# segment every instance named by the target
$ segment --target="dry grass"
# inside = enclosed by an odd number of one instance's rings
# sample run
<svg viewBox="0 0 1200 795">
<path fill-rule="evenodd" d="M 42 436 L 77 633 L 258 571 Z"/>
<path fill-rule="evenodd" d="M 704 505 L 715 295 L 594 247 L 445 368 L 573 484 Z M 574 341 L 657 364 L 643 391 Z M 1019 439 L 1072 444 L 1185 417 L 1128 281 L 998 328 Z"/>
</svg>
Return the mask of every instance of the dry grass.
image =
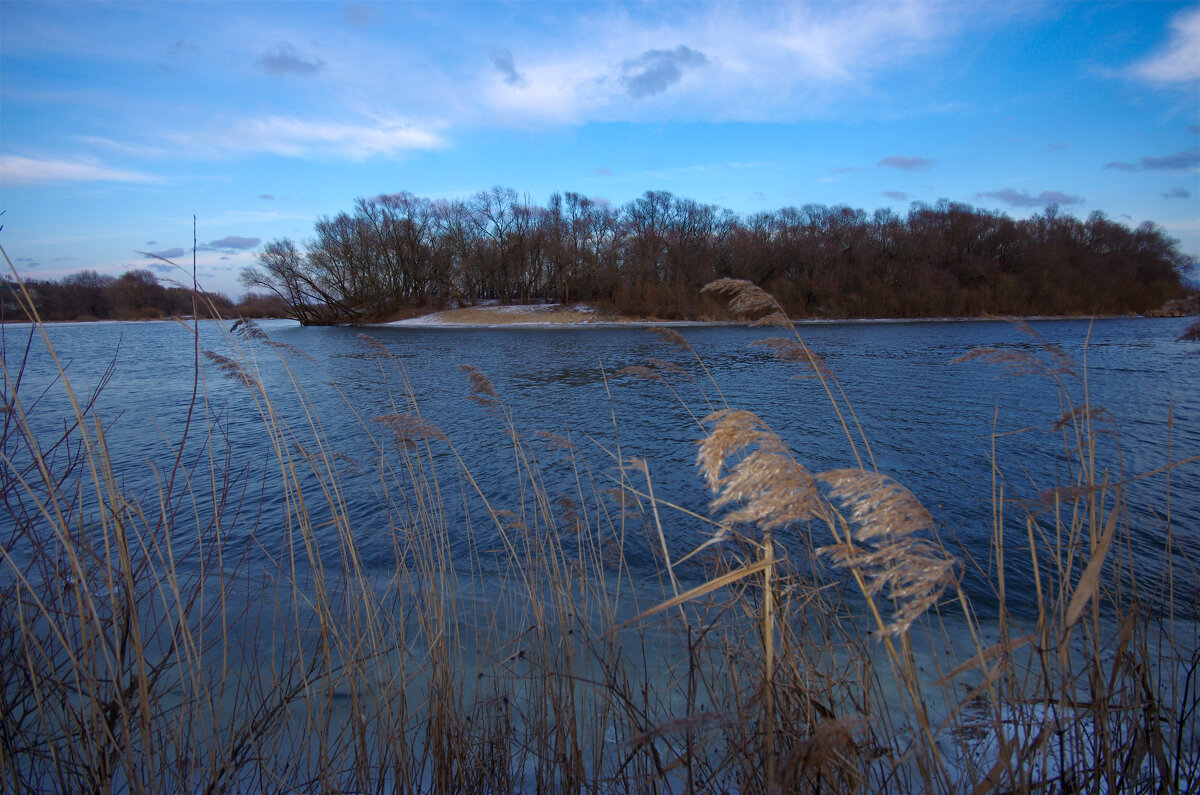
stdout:
<svg viewBox="0 0 1200 795">
<path fill-rule="evenodd" d="M 1097 469 L 1098 447 L 1114 438 L 1091 427 L 1101 415 L 1070 389 L 1073 371 L 1051 345 L 1036 353 L 985 352 L 978 357 L 1045 379 L 1065 400 L 1056 426 L 1074 482 L 1055 484 L 1048 504 L 1017 503 L 994 451 L 995 519 L 990 560 L 973 560 L 939 538 L 927 511 L 908 489 L 872 466 L 869 446 L 830 368 L 795 334 L 768 343 L 786 364 L 820 380 L 838 412 L 848 444 L 846 469 L 813 473 L 759 417 L 731 407 L 699 359 L 646 365 L 672 400 L 676 383 L 699 391 L 699 468 L 713 495 L 713 518 L 692 515 L 658 490 L 653 463 L 552 433 L 522 439 L 503 395 L 480 368 L 466 367 L 461 390 L 481 403 L 480 416 L 510 446 L 515 488 L 491 494 L 473 477 L 468 454 L 416 405 L 399 362 L 379 342 L 365 341 L 384 382 L 396 384 L 389 413 L 359 417 L 375 456 L 348 463 L 321 427 L 321 412 L 357 409 L 313 405 L 294 366 L 313 367 L 251 326 L 196 371 L 196 397 L 173 471 L 157 473 L 154 494 L 126 491 L 90 402 L 59 373 L 75 412 L 60 438 L 36 433 L 18 362 L 5 360 L 1 490 L 7 524 L 0 561 L 0 789 L 7 791 L 136 792 L 915 791 L 1180 791 L 1198 781 L 1196 620 L 1168 592 L 1150 607 L 1144 573 L 1132 570 L 1123 474 Z M 212 374 L 237 380 L 275 455 L 265 470 L 247 471 L 204 398 Z M 345 488 L 348 476 L 371 478 L 384 524 L 362 525 Z M 774 299 L 746 282 L 712 288 L 757 317 L 775 318 Z M 983 619 L 959 583 L 968 568 L 987 578 L 999 617 Z M 680 518 L 711 526 L 711 537 L 691 551 L 671 549 L 670 524 Z M 1010 604 L 1007 573 L 1015 566 L 1034 573 L 1036 606 Z M 256 357 L 276 356 L 293 389 L 268 395 Z M 1190 572 L 1167 536 L 1165 572 Z M 695 354 L 681 334 L 657 332 L 675 353 Z M 364 544 L 383 538 L 386 563 L 367 563 Z M 549 469 L 569 472 L 567 492 L 547 487 Z M 267 495 L 283 506 L 277 516 L 256 510 Z M 36 326 L 29 343 L 52 348 Z"/>
</svg>

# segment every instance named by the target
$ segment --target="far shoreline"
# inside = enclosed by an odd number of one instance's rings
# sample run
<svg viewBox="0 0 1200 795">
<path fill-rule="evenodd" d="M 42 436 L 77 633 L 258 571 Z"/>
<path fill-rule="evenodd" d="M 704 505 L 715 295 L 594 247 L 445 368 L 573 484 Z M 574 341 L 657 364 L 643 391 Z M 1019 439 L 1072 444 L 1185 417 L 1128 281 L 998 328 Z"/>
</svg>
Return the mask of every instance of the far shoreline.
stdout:
<svg viewBox="0 0 1200 795">
<path fill-rule="evenodd" d="M 538 303 L 534 304 L 501 304 L 493 299 L 474 305 L 438 309 L 432 306 L 411 307 L 392 319 L 330 325 L 341 327 L 383 329 L 458 329 L 641 328 L 658 327 L 689 328 L 755 326 L 756 322 L 729 318 L 668 319 L 604 312 L 589 304 Z M 788 321 L 795 326 L 816 326 L 842 324 L 891 324 L 1006 321 L 1011 322 L 1034 322 L 1067 320 L 1154 319 L 1184 319 L 1200 314 L 1200 305 L 1193 300 L 1170 303 L 1156 310 L 1141 313 L 1058 315 L 989 315 L 894 317 L 793 317 Z M 48 324 L 102 324 L 171 322 L 190 325 L 197 318 L 188 314 L 153 318 L 83 318 L 37 321 Z M 203 316 L 198 319 L 232 322 L 242 319 L 255 321 L 284 320 L 299 323 L 298 318 L 283 316 L 260 316 L 247 318 L 237 315 L 218 318 Z M 33 323 L 28 319 L 0 318 L 0 326 L 17 326 Z"/>
<path fill-rule="evenodd" d="M 536 320 L 497 322 L 473 321 L 410 322 L 402 321 L 377 321 L 328 325 L 312 324 L 313 329 L 322 327 L 419 330 L 481 329 L 579 329 L 586 328 L 605 329 L 661 327 L 684 328 L 756 327 L 769 328 L 779 326 L 735 319 L 673 320 L 631 317 L 618 319 L 559 321 Z M 1102 315 L 1011 315 L 896 317 L 788 318 L 794 326 L 816 326 L 846 324 L 888 324 L 1069 321 L 1135 319 L 1168 320 L 1182 320 L 1194 316 L 1190 314 L 1169 315 L 1165 314 L 1130 313 Z M 183 316 L 147 319 L 38 320 L 36 324 L 55 326 L 78 325 L 146 325 L 158 323 L 191 324 L 196 318 Z M 199 320 L 232 323 L 241 320 L 260 321 L 287 321 L 301 325 L 296 318 L 283 316 L 244 318 L 232 316 L 219 318 L 203 317 Z M 1 319 L 0 327 L 14 327 L 32 326 L 36 323 L 27 319 Z"/>
</svg>

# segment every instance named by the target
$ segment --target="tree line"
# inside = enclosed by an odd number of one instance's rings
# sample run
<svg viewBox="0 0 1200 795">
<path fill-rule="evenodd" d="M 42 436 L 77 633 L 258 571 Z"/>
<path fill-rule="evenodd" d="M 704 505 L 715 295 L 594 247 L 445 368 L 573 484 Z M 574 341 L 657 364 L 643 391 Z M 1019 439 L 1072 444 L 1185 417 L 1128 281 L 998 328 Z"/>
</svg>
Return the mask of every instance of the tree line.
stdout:
<svg viewBox="0 0 1200 795">
<path fill-rule="evenodd" d="M 429 200 L 406 192 L 359 199 L 351 211 L 317 220 L 314 237 L 300 246 L 287 237 L 268 242 L 241 276 L 244 286 L 274 292 L 303 324 L 323 324 L 387 318 L 406 306 L 498 299 L 504 303 L 587 301 L 616 312 L 659 318 L 694 318 L 719 314 L 720 308 L 699 292 L 702 285 L 721 276 L 749 279 L 773 293 L 794 317 L 884 317 L 1111 314 L 1152 310 L 1185 292 L 1182 276 L 1195 265 L 1161 229 L 1149 222 L 1132 229 L 1095 212 L 1083 221 L 1051 207 L 1024 221 L 957 202 L 914 203 L 906 214 L 813 204 L 741 216 L 723 208 L 653 190 L 619 208 L 574 192 L 556 193 L 541 207 L 509 189 L 497 187 L 462 200 Z"/>
<path fill-rule="evenodd" d="M 23 284 L 40 319 L 45 321 L 90 320 L 142 320 L 187 315 L 231 317 L 240 315 L 250 317 L 285 316 L 291 312 L 286 304 L 273 294 L 249 294 L 237 305 L 220 293 L 199 293 L 183 287 L 162 285 L 152 270 L 134 269 L 116 277 L 85 269 L 57 280 L 26 280 Z M 0 283 L 0 320 L 22 321 L 27 319 L 21 286 L 11 280 Z"/>
</svg>

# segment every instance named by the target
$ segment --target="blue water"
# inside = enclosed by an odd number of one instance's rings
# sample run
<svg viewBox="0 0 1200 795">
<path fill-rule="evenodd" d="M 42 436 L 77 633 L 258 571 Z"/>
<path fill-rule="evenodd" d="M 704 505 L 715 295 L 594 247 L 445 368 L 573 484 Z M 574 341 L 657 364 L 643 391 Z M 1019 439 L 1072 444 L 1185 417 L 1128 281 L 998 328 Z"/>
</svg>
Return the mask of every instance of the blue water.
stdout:
<svg viewBox="0 0 1200 795">
<path fill-rule="evenodd" d="M 237 338 L 259 363 L 264 385 L 281 415 L 304 436 L 306 423 L 287 368 L 297 375 L 339 462 L 352 526 L 371 566 L 387 567 L 400 517 L 381 509 L 378 461 L 399 462 L 388 433 L 371 419 L 396 410 L 408 412 L 405 381 L 423 418 L 446 433 L 489 500 L 504 509 L 522 486 L 499 412 L 469 399 L 463 364 L 473 364 L 491 379 L 529 450 L 538 457 L 550 496 L 574 492 L 574 472 L 537 431 L 571 437 L 601 488 L 617 475 L 611 452 L 647 459 L 658 496 L 704 514 L 708 498 L 695 467 L 696 446 L 703 433 L 693 418 L 725 405 L 755 412 L 790 445 L 799 461 L 815 472 L 856 465 L 853 453 L 822 385 L 753 343 L 780 331 L 730 326 L 680 328 L 705 366 L 640 328 L 303 328 L 289 321 L 261 324 L 275 342 L 293 346 L 311 358 Z M 1007 321 L 806 323 L 799 332 L 833 370 L 871 446 L 878 468 L 910 488 L 934 516 L 939 532 L 986 568 L 992 533 L 992 448 L 1004 477 L 1012 545 L 1025 541 L 1025 503 L 1052 486 L 1071 484 L 1071 464 L 1053 424 L 1064 412 L 1063 396 L 1081 404 L 1085 380 L 1091 404 L 1111 411 L 1113 433 L 1099 436 L 1098 460 L 1116 482 L 1200 454 L 1200 346 L 1175 341 L 1186 320 L 1132 319 L 1033 321 L 1039 340 Z M 184 462 L 194 466 L 208 417 L 228 444 L 241 512 L 226 531 L 271 549 L 280 541 L 282 500 L 269 474 L 275 458 L 251 391 L 201 358 L 202 380 L 194 379 L 197 348 L 229 354 L 229 339 L 215 322 L 203 321 L 198 347 L 190 328 L 176 322 L 63 324 L 45 328 L 74 389 L 82 397 L 113 371 L 94 408 L 105 428 L 114 468 L 128 493 L 151 496 L 171 467 L 190 415 Z M 1148 578 L 1159 575 L 1167 530 L 1196 560 L 1200 530 L 1199 463 L 1171 469 L 1169 504 L 1165 473 L 1129 482 L 1130 548 Z M 22 365 L 29 326 L 4 327 L 4 360 L 11 379 L 23 373 L 18 395 L 39 439 L 53 441 L 72 416 L 52 358 L 36 339 Z M 496 541 L 445 445 L 433 444 L 453 537 L 465 547 L 491 548 Z M 1074 360 L 1079 376 L 1050 377 L 1008 374 L 1002 366 L 953 360 L 983 346 L 1045 356 L 1048 342 Z M 619 374 L 621 369 L 650 359 L 675 361 L 696 380 L 673 380 L 678 399 L 663 383 Z M 694 547 L 708 530 L 702 522 L 668 510 L 663 513 L 668 540 L 680 552 Z M 630 542 L 630 560 L 650 566 L 654 553 L 640 540 Z M 977 597 L 987 600 L 987 590 L 968 565 L 963 576 Z M 371 335 L 396 358 L 383 360 L 359 336 Z"/>
</svg>

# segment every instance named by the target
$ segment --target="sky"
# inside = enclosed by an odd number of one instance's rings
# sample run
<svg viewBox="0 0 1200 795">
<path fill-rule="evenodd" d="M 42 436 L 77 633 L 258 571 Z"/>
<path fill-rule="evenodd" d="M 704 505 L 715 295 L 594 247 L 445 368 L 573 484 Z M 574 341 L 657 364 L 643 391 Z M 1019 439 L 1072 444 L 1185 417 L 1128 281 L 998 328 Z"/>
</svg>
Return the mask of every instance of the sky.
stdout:
<svg viewBox="0 0 1200 795">
<path fill-rule="evenodd" d="M 263 244 L 278 238 L 309 239 L 317 218 L 352 210 L 355 198 L 404 191 L 431 198 L 462 198 L 501 185 L 542 206 L 554 192 L 574 191 L 619 206 L 653 189 L 748 214 L 813 203 L 907 212 L 912 203 L 946 199 L 1024 219 L 1052 203 L 1081 219 L 1096 211 L 1133 227 L 1149 220 L 1180 241 L 1183 252 L 1200 257 L 1200 6 L 1194 3 L 996 2 L 494 2 L 472 3 L 0 2 L 0 242 L 23 278 L 57 278 L 87 268 L 114 275 L 139 267 L 190 285 L 193 247 L 201 286 L 236 297 L 243 292 L 237 278 Z"/>
</svg>

